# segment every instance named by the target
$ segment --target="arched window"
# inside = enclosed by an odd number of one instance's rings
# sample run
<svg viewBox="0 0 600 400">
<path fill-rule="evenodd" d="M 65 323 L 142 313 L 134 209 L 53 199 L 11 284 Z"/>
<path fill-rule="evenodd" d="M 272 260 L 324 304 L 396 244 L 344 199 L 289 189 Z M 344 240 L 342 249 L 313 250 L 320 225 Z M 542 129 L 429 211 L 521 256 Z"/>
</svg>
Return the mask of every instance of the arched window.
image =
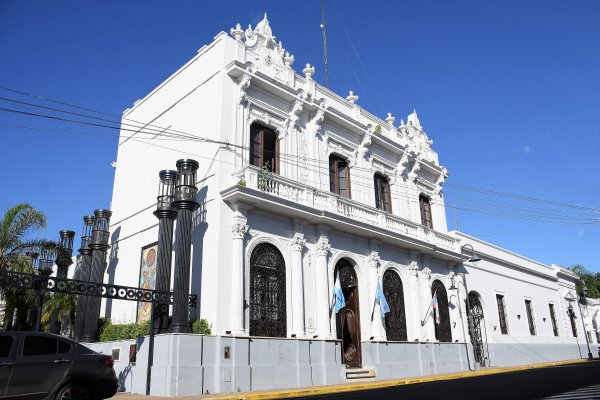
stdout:
<svg viewBox="0 0 600 400">
<path fill-rule="evenodd" d="M 286 318 L 286 288 L 285 263 L 282 255 L 276 247 L 267 243 L 261 243 L 253 250 L 250 260 L 250 336 L 287 337 Z"/>
<path fill-rule="evenodd" d="M 279 174 L 279 141 L 276 132 L 272 129 L 263 126 L 257 123 L 252 123 L 250 130 L 250 164 L 254 165 L 260 168 L 265 168 L 269 171 Z"/>
<path fill-rule="evenodd" d="M 401 280 L 397 273 L 391 270 L 387 270 L 383 276 L 383 292 L 391 311 L 385 314 L 385 324 L 387 340 L 394 341 L 407 341 L 407 337 L 406 318 L 404 300 L 403 288 Z"/>
<path fill-rule="evenodd" d="M 433 310 L 434 323 L 435 327 L 435 335 L 437 340 L 441 342 L 452 342 L 451 326 L 449 313 L 447 292 L 443 284 L 439 280 L 435 280 L 432 285 L 431 293 L 436 295 L 438 305 L 437 310 Z M 437 315 L 439 315 L 439 323 L 437 323 Z"/>
<path fill-rule="evenodd" d="M 349 367 L 360 367 L 362 358 L 361 354 L 360 321 L 358 283 L 354 267 L 348 259 L 342 258 L 336 264 L 334 272 L 334 279 L 337 279 L 338 274 L 345 301 L 345 306 L 340 309 L 336 315 L 336 325 L 337 337 L 342 340 L 342 361 Z"/>
</svg>

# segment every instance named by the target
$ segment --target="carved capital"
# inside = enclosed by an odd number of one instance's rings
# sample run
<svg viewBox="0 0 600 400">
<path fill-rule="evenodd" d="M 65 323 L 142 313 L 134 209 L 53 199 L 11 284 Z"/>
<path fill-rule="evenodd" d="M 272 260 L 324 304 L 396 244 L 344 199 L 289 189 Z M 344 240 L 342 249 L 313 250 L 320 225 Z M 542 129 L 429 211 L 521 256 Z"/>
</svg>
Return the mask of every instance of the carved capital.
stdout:
<svg viewBox="0 0 600 400">
<path fill-rule="evenodd" d="M 372 267 L 379 267 L 380 257 L 376 251 L 372 251 L 368 257 L 369 266 Z"/>
<path fill-rule="evenodd" d="M 297 232 L 291 240 L 292 250 L 297 251 L 302 251 L 306 243 L 306 240 L 304 239 L 304 235 Z"/>
<path fill-rule="evenodd" d="M 328 239 L 321 238 L 317 243 L 315 247 L 316 247 L 316 255 L 319 256 L 327 256 L 331 248 L 331 244 L 330 246 Z"/>
<path fill-rule="evenodd" d="M 234 222 L 232 226 L 232 233 L 234 238 L 237 239 L 243 239 L 245 234 L 248 232 L 249 226 L 244 223 L 245 222 L 237 221 L 239 222 Z"/>
<path fill-rule="evenodd" d="M 418 273 L 418 265 L 417 261 L 411 261 L 409 265 L 408 264 L 409 276 L 417 277 Z"/>
<path fill-rule="evenodd" d="M 431 269 L 427 267 L 424 267 L 420 272 L 419 276 L 423 279 L 425 280 L 429 280 L 431 277 Z"/>
</svg>

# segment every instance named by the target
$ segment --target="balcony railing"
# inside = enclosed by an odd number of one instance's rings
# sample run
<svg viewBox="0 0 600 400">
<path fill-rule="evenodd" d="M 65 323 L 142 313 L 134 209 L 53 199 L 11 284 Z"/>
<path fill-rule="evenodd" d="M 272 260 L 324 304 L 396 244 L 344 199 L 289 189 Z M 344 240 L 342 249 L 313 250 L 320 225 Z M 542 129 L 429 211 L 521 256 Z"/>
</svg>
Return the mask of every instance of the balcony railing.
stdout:
<svg viewBox="0 0 600 400">
<path fill-rule="evenodd" d="M 266 174 L 260 169 L 254 166 L 248 166 L 234 175 L 237 183 L 244 179 L 246 187 L 264 192 L 277 197 L 317 209 L 336 214 L 412 238 L 420 240 L 451 251 L 458 251 L 458 240 L 448 235 L 429 229 L 424 226 L 364 204 L 326 191 L 322 191 L 312 187 L 303 185 L 293 180 L 271 173 Z"/>
</svg>

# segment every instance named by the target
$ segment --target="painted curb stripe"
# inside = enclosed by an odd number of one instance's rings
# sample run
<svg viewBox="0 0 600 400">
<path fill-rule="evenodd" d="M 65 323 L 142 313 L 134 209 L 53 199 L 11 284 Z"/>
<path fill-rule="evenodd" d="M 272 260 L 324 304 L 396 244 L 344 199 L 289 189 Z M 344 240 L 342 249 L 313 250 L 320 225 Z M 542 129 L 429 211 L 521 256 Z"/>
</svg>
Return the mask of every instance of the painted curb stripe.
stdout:
<svg viewBox="0 0 600 400">
<path fill-rule="evenodd" d="M 291 389 L 261 393 L 251 393 L 232 396 L 216 397 L 211 397 L 210 400 L 267 400 L 305 396 L 329 394 L 363 390 L 387 388 L 412 384 L 451 380 L 505 373 L 571 364 L 584 363 L 589 361 L 586 359 L 543 363 L 511 367 L 488 369 L 475 372 L 471 371 L 424 377 L 409 378 L 397 380 L 388 380 L 376 382 L 335 385 L 311 388 L 295 389 Z"/>
</svg>

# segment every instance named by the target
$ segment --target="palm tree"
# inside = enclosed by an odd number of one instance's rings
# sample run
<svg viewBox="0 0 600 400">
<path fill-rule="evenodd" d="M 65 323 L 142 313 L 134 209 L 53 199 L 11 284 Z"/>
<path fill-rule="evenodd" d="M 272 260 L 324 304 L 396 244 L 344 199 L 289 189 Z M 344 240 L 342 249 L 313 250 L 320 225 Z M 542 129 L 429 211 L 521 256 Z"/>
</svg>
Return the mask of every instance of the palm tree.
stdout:
<svg viewBox="0 0 600 400">
<path fill-rule="evenodd" d="M 53 317 L 61 324 L 65 320 L 69 322 L 69 327 L 73 327 L 74 325 L 76 305 L 76 296 L 63 293 L 53 293 L 44 303 L 41 319 L 41 323 L 45 324 L 49 323 Z M 56 333 L 55 331 L 50 333 Z"/>
<path fill-rule="evenodd" d="M 27 251 L 34 250 L 44 247 L 54 247 L 55 243 L 45 240 L 26 238 L 29 234 L 35 231 L 46 227 L 46 216 L 41 212 L 36 210 L 31 206 L 27 204 L 19 204 L 6 211 L 0 220 L 0 270 L 10 267 L 11 262 L 16 260 L 17 256 L 23 254 Z"/>
<path fill-rule="evenodd" d="M 568 268 L 577 275 L 580 279 L 576 284 L 577 292 L 585 305 L 585 297 L 583 291 L 584 286 L 588 289 L 588 293 L 587 297 L 592 298 L 600 298 L 600 273 L 595 274 L 591 272 L 584 266 L 580 264 L 575 264 Z"/>
<path fill-rule="evenodd" d="M 34 272 L 29 257 L 25 256 L 26 251 L 39 251 L 43 249 L 58 249 L 58 243 L 41 239 L 30 239 L 29 234 L 46 227 L 46 218 L 43 213 L 34 209 L 30 204 L 18 204 L 8 209 L 0 219 L 0 271 L 7 270 L 30 273 Z M 1 300 L 4 300 L 4 319 L 3 324 L 5 329 L 12 329 L 9 325 L 15 310 L 17 317 L 16 328 L 21 329 L 27 329 L 27 313 L 35 304 L 35 295 L 32 291 L 19 289 L 0 289 Z"/>
</svg>

